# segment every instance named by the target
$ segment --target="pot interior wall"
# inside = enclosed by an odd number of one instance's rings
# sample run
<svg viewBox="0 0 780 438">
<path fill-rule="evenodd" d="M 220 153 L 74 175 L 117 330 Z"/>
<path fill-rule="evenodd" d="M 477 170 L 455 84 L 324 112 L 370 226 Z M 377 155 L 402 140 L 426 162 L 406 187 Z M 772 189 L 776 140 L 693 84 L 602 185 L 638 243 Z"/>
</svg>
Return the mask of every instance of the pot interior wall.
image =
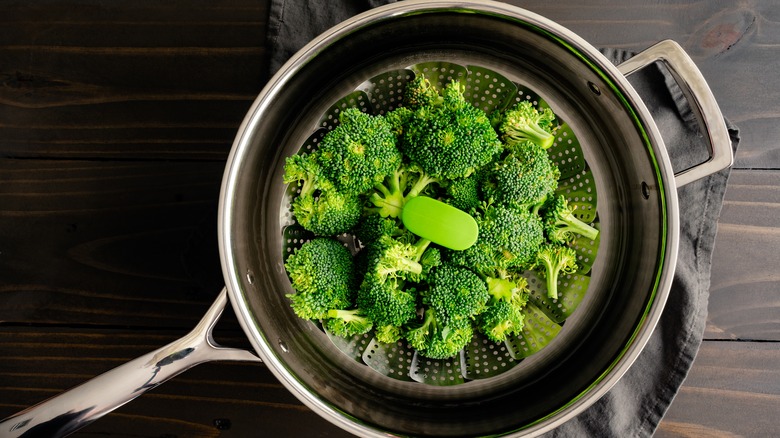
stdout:
<svg viewBox="0 0 780 438">
<path fill-rule="evenodd" d="M 575 42 L 563 41 L 534 21 L 453 10 L 411 14 L 362 22 L 325 40 L 315 53 L 290 66 L 278 83 L 262 94 L 263 101 L 241 134 L 249 145 L 232 158 L 242 170 L 228 204 L 233 213 L 227 249 L 236 261 L 229 274 L 238 278 L 240 299 L 253 317 L 248 322 L 253 343 L 280 380 L 317 411 L 374 429 L 412 435 L 473 435 L 506 433 L 535 425 L 559 410 L 588 402 L 589 392 L 597 390 L 600 380 L 635 348 L 631 341 L 652 328 L 646 318 L 650 308 L 663 305 L 656 292 L 666 236 L 665 190 L 655 156 L 629 98 Z M 598 212 L 601 225 L 601 242 L 587 297 L 551 345 L 498 377 L 445 388 L 390 379 L 341 353 L 314 324 L 296 318 L 285 295 L 293 292 L 283 268 L 283 237 L 285 186 L 281 181 L 284 158 L 297 152 L 329 105 L 376 74 L 427 61 L 446 61 L 489 68 L 530 87 L 573 127 L 594 175 L 599 196 Z"/>
</svg>

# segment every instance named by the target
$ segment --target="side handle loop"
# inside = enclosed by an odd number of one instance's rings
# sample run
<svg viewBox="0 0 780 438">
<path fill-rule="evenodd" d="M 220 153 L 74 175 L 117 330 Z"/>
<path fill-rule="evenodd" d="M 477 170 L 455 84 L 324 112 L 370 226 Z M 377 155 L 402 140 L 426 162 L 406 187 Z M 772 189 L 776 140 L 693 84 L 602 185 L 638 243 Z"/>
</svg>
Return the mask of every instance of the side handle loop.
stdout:
<svg viewBox="0 0 780 438">
<path fill-rule="evenodd" d="M 618 65 L 618 69 L 623 75 L 627 76 L 649 65 L 659 61 L 664 63 L 679 86 L 684 96 L 688 101 L 699 123 L 706 138 L 709 151 L 709 159 L 699 164 L 674 174 L 677 188 L 720 171 L 731 166 L 734 159 L 729 134 L 719 107 L 708 85 L 701 72 L 689 56 L 679 44 L 671 40 L 666 40 L 660 42 Z"/>
</svg>

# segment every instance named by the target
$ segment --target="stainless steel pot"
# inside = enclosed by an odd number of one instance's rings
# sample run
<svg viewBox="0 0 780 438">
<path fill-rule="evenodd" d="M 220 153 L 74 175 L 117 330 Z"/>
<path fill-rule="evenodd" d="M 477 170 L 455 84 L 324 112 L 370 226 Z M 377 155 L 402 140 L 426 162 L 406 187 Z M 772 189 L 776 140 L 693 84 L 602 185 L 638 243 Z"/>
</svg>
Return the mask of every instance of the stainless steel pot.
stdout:
<svg viewBox="0 0 780 438">
<path fill-rule="evenodd" d="M 463 2 L 409 0 L 368 11 L 327 31 L 296 54 L 264 87 L 239 129 L 224 175 L 219 210 L 219 245 L 226 286 L 199 326 L 188 336 L 1 422 L 0 434 L 19 436 L 45 428 L 52 437 L 70 433 L 192 366 L 210 360 L 261 360 L 291 392 L 318 414 L 357 436 L 409 435 L 423 436 L 535 435 L 558 426 L 594 403 L 620 379 L 643 349 L 661 314 L 673 279 L 679 234 L 676 188 L 729 166 L 732 161 L 730 142 L 720 111 L 701 74 L 677 44 L 666 40 L 615 67 L 591 45 L 560 25 L 527 11 L 496 2 L 471 1 Z M 319 329 L 293 315 L 285 295 L 292 291 L 283 266 L 286 191 L 281 179 L 283 161 L 304 143 L 329 105 L 377 74 L 428 61 L 441 61 L 484 67 L 533 88 L 576 132 L 598 189 L 601 242 L 586 298 L 552 344 L 501 376 L 442 387 L 390 379 L 343 354 Z M 625 76 L 657 61 L 664 62 L 678 81 L 700 121 L 710 148 L 710 160 L 675 174 L 656 124 Z M 229 299 L 256 352 L 219 347 L 212 341 L 211 330 Z"/>
</svg>

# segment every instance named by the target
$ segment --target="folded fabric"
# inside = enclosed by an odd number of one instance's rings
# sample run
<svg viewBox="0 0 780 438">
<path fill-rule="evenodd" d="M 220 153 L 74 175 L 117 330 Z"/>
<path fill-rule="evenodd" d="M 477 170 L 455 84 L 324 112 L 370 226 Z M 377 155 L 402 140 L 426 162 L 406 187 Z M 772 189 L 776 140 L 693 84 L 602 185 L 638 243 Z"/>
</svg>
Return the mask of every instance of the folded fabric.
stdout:
<svg viewBox="0 0 780 438">
<path fill-rule="evenodd" d="M 678 260 L 671 291 L 661 319 L 647 345 L 634 364 L 624 376 L 607 394 L 581 414 L 548 434 L 552 437 L 639 437 L 653 434 L 682 384 L 691 367 L 702 340 L 706 320 L 712 255 L 717 225 L 729 172 L 725 170 L 678 189 L 680 212 L 680 236 Z M 370 8 L 393 2 L 380 0 L 348 0 L 334 1 L 272 0 L 267 44 L 270 50 L 270 66 L 272 74 L 299 49 L 322 32 L 336 24 Z M 690 166 L 706 147 L 688 103 L 671 76 L 663 67 L 650 67 L 628 77 L 650 111 L 663 137 L 675 169 L 684 169 Z M 601 53 L 617 64 L 631 57 L 632 53 L 616 49 L 603 48 Z M 739 143 L 739 130 L 727 122 L 734 151 Z"/>
</svg>

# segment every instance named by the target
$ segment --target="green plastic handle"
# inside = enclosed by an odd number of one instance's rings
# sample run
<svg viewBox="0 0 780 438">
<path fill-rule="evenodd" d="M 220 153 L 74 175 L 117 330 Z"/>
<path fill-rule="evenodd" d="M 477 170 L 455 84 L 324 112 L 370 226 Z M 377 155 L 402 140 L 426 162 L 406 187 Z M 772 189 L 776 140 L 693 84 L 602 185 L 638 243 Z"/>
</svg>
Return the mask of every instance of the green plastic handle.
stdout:
<svg viewBox="0 0 780 438">
<path fill-rule="evenodd" d="M 419 237 L 427 239 L 434 243 L 453 250 L 465 250 L 476 242 L 478 235 L 478 226 L 474 218 L 467 213 L 441 201 L 425 196 L 417 196 L 405 203 L 401 215 L 402 222 L 407 229 Z"/>
</svg>

